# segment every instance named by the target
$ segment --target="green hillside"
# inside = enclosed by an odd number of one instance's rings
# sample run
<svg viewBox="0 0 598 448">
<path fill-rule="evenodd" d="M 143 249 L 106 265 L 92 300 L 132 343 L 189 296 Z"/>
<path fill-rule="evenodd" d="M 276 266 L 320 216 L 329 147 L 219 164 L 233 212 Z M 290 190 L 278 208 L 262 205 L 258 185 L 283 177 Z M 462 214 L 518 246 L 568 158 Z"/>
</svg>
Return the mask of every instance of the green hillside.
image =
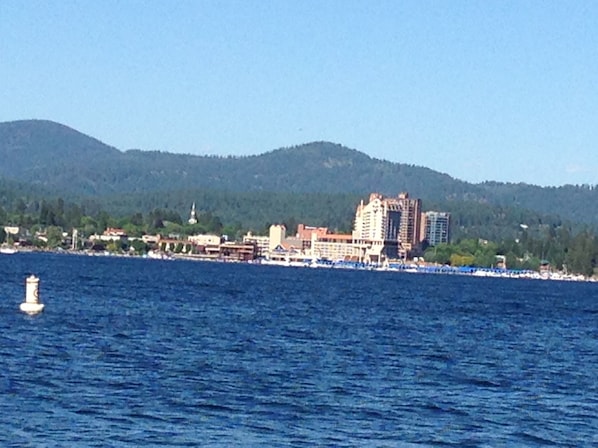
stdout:
<svg viewBox="0 0 598 448">
<path fill-rule="evenodd" d="M 425 208 L 433 206 L 448 211 L 463 209 L 462 202 L 468 204 L 466 213 L 486 214 L 491 217 L 488 226 L 504 226 L 502 216 L 520 216 L 522 220 L 533 219 L 515 210 L 527 210 L 536 217 L 548 215 L 579 223 L 598 224 L 598 189 L 588 186 L 568 186 L 545 188 L 523 184 L 509 184 L 494 182 L 471 184 L 427 168 L 374 159 L 359 151 L 328 142 L 317 142 L 266 152 L 260 155 L 237 157 L 197 156 L 135 150 L 121 151 L 63 125 L 48 121 L 31 120 L 0 123 L 0 180 L 25 186 L 24 192 L 35 189 L 67 199 L 94 201 L 122 211 L 134 211 L 135 204 L 143 203 L 149 207 L 167 205 L 176 209 L 171 200 L 185 197 L 185 207 L 202 192 L 209 191 L 214 198 L 223 192 L 251 203 L 253 198 L 283 198 L 285 213 L 294 215 L 294 202 L 308 204 L 315 197 L 326 197 L 322 204 L 329 204 L 334 196 L 349 198 L 365 197 L 374 190 L 392 196 L 403 190 L 423 199 Z M 309 216 L 324 216 L 327 207 L 316 202 L 312 205 L 298 206 Z M 248 213 L 260 213 L 269 221 L 271 211 L 258 211 L 255 206 Z M 257 201 L 272 207 L 271 200 Z M 179 192 L 192 192 L 188 197 Z M 223 216 L 228 212 L 220 210 Z"/>
</svg>

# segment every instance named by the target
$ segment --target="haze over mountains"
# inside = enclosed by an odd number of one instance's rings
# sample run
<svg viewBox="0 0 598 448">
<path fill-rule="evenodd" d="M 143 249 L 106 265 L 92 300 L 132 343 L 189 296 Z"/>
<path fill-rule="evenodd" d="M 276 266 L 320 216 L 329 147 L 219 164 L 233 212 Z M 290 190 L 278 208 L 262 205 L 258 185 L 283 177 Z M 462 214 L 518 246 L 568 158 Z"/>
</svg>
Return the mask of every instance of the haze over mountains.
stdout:
<svg viewBox="0 0 598 448">
<path fill-rule="evenodd" d="M 517 207 L 545 214 L 557 215 L 575 222 L 598 224 L 598 189 L 591 186 L 540 187 L 531 185 L 490 182 L 475 184 L 465 182 L 427 168 L 374 159 L 359 151 L 328 142 L 315 142 L 276 150 L 253 156 L 235 157 L 200 156 L 136 150 L 121 151 L 61 124 L 42 120 L 26 120 L 0 123 L 0 179 L 13 185 L 21 184 L 67 198 L 96 197 L 141 193 L 154 193 L 190 190 L 203 190 L 237 192 L 272 192 L 350 194 L 365 196 L 375 191 L 392 196 L 404 190 L 424 200 L 436 204 L 461 200 L 506 207 Z"/>
</svg>

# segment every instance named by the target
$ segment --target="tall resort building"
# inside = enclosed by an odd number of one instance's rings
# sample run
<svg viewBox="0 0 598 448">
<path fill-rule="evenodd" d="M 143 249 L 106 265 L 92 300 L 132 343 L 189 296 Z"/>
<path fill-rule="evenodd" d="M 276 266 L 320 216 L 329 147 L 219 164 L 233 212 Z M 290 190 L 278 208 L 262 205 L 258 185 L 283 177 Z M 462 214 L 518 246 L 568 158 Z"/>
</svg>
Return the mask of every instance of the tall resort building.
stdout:
<svg viewBox="0 0 598 448">
<path fill-rule="evenodd" d="M 399 256 L 402 258 L 406 257 L 408 253 L 415 249 L 419 244 L 421 240 L 421 199 L 411 199 L 407 193 L 401 193 L 398 197 L 399 206 L 401 213 L 398 239 L 399 245 Z"/>
<path fill-rule="evenodd" d="M 386 258 L 392 258 L 404 257 L 419 244 L 421 211 L 421 200 L 409 198 L 408 193 L 402 193 L 396 197 L 386 198 L 378 193 L 372 193 L 367 204 L 362 201 L 357 207 L 354 224 L 353 237 L 353 242 L 360 260 L 372 262 L 379 262 Z"/>
<path fill-rule="evenodd" d="M 424 213 L 424 222 L 425 234 L 424 238 L 430 246 L 435 246 L 442 243 L 448 243 L 450 239 L 450 214 L 446 212 L 429 211 L 429 212 Z"/>
</svg>

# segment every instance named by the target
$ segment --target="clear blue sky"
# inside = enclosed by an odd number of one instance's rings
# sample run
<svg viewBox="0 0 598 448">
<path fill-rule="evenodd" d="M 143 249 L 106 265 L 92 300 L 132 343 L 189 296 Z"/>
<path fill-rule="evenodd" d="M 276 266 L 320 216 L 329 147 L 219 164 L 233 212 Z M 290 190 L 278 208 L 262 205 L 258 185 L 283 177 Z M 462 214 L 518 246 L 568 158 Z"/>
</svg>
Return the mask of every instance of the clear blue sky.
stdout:
<svg viewBox="0 0 598 448">
<path fill-rule="evenodd" d="M 337 142 L 381 159 L 424 166 L 470 181 L 492 180 L 550 185 L 598 183 L 598 1 L 502 0 L 438 1 L 306 1 L 277 0 L 205 1 L 62 0 L 58 1 L 4 0 L 0 2 L 0 121 L 35 118 L 58 121 L 123 150 L 132 148 L 201 154 L 236 155 L 257 154 L 277 148 L 321 140 Z"/>
</svg>

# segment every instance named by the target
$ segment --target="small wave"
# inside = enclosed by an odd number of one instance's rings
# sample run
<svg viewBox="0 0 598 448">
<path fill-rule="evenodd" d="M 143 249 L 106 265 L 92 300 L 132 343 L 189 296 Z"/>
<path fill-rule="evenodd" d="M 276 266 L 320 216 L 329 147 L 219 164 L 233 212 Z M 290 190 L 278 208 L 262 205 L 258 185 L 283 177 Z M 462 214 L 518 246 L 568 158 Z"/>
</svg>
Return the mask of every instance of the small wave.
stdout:
<svg viewBox="0 0 598 448">
<path fill-rule="evenodd" d="M 464 416 L 470 415 L 467 412 L 452 406 L 445 406 L 434 403 L 426 403 L 420 407 L 425 410 L 431 411 L 434 413 L 445 413 Z"/>
<path fill-rule="evenodd" d="M 195 404 L 193 407 L 199 410 L 203 410 L 210 411 L 218 413 L 231 413 L 237 411 L 233 407 L 211 403 L 198 403 L 200 404 Z"/>
<path fill-rule="evenodd" d="M 499 388 L 503 386 L 501 383 L 487 379 L 479 378 L 464 378 L 460 380 L 464 384 L 468 384 L 480 387 L 487 388 Z"/>
<path fill-rule="evenodd" d="M 139 420 L 139 419 L 143 420 L 152 421 L 162 422 L 166 422 L 169 420 L 163 417 L 163 416 L 152 413 L 142 412 L 131 412 L 124 415 L 127 417 L 129 417 L 134 420 Z"/>
<path fill-rule="evenodd" d="M 431 353 L 433 354 L 429 354 L 425 355 L 425 359 L 449 362 L 455 361 L 453 360 L 455 359 L 451 355 L 443 353 Z"/>
<path fill-rule="evenodd" d="M 76 414 L 81 415 L 87 415 L 92 416 L 96 415 L 100 415 L 104 412 L 101 412 L 95 409 L 91 408 L 82 408 L 74 411 Z"/>
<path fill-rule="evenodd" d="M 542 445 L 549 445 L 554 446 L 558 444 L 551 440 L 532 434 L 525 432 L 518 432 L 516 433 L 512 433 L 511 435 L 518 438 L 523 440 L 525 442 L 531 442 L 536 443 Z"/>
</svg>

